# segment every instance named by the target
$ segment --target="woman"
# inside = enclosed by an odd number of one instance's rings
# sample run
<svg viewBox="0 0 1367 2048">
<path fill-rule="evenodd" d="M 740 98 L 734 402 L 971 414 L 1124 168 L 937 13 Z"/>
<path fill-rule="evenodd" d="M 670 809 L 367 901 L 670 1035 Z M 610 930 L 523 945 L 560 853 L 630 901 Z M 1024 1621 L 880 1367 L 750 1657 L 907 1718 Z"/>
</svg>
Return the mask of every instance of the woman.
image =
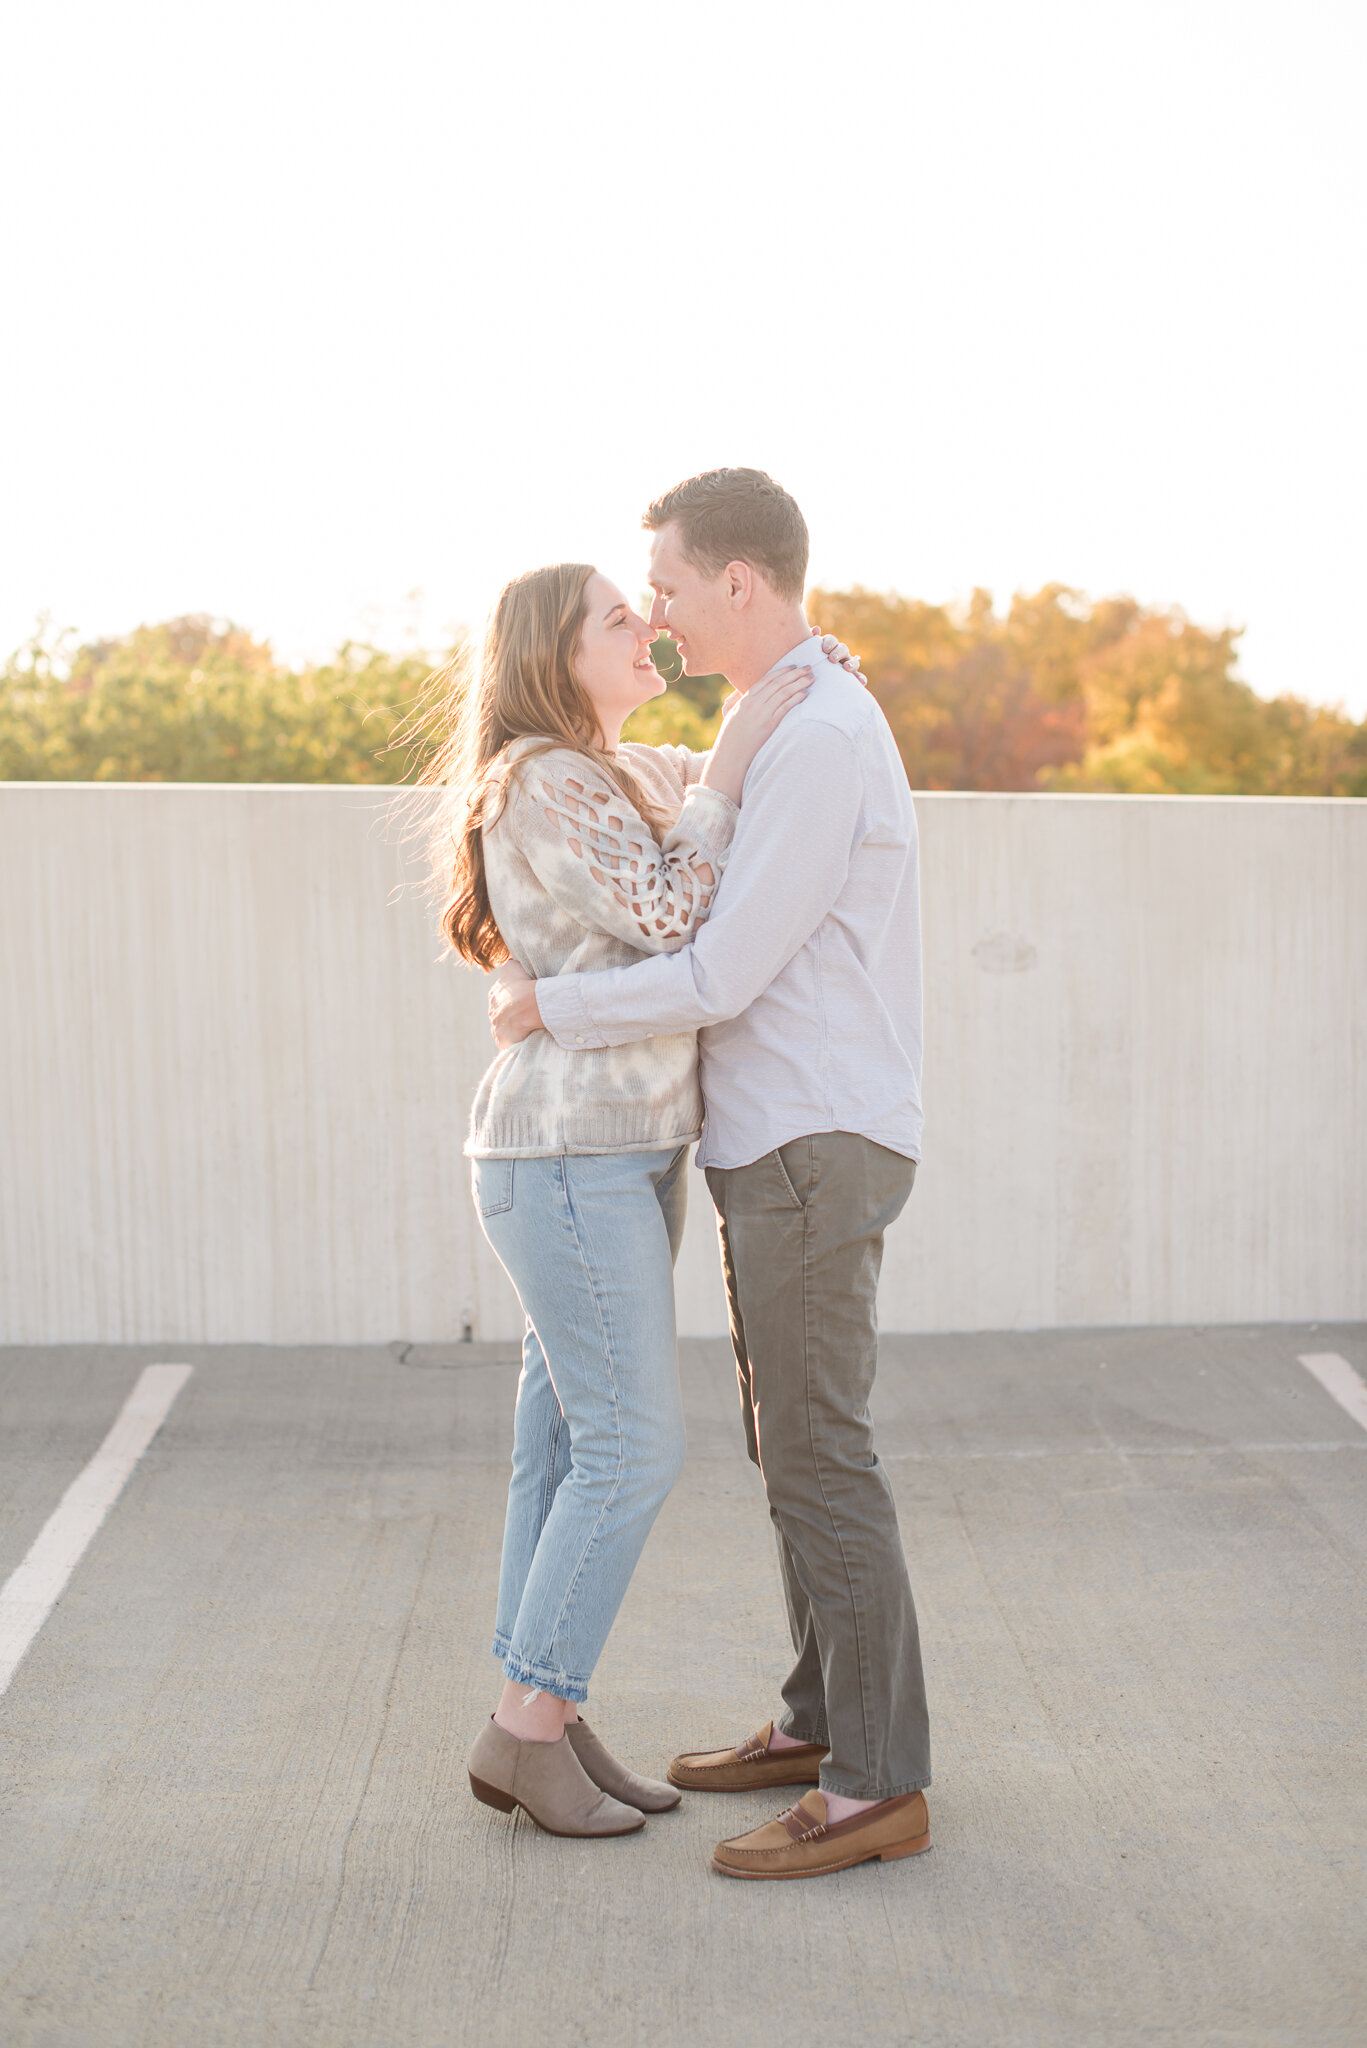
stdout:
<svg viewBox="0 0 1367 2048">
<path fill-rule="evenodd" d="M 677 1375 L 672 1270 L 684 1223 L 686 1150 L 702 1123 L 693 1034 L 573 1055 L 542 1032 L 495 1058 L 476 1094 L 468 1146 L 481 1225 L 527 1313 L 493 1648 L 506 1672 L 502 1697 L 468 1759 L 474 1796 L 506 1812 L 520 1805 L 545 1830 L 571 1836 L 621 1835 L 680 1799 L 673 1787 L 631 1774 L 592 1733 L 577 1712 L 651 1526 L 683 1463 L 685 1440 Z M 781 670 L 735 702 L 710 753 L 619 742 L 622 721 L 665 687 L 651 659 L 652 630 L 605 577 L 585 564 L 536 569 L 505 587 L 490 620 L 477 679 L 461 704 L 455 735 L 431 774 L 453 788 L 455 854 L 442 930 L 461 957 L 488 970 L 512 956 L 537 977 L 624 964 L 684 945 L 706 917 L 727 859 L 747 766 L 788 709 L 807 694 L 810 669 Z"/>
</svg>

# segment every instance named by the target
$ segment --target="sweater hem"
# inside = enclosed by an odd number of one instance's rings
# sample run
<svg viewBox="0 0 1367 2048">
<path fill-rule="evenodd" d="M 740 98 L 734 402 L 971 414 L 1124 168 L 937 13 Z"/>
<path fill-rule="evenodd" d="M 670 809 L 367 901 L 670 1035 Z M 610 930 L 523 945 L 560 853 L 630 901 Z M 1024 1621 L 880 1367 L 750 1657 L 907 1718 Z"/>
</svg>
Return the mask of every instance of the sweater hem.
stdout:
<svg viewBox="0 0 1367 2048">
<path fill-rule="evenodd" d="M 469 1139 L 464 1148 L 464 1156 L 471 1158 L 501 1158 L 583 1156 L 663 1150 L 696 1142 L 702 1132 L 699 1126 L 675 1135 L 658 1135 L 616 1144 L 561 1142 L 546 1142 L 517 1146 Z"/>
</svg>

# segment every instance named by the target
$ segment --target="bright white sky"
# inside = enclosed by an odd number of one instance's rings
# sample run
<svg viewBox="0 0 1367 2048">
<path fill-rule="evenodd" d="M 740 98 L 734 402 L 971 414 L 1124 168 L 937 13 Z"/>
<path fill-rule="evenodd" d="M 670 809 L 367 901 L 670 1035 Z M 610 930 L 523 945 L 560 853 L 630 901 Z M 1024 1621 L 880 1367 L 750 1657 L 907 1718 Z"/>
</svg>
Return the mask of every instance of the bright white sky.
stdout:
<svg viewBox="0 0 1367 2048">
<path fill-rule="evenodd" d="M 401 645 L 406 621 L 432 646 L 454 622 L 476 620 L 502 577 L 553 557 L 590 558 L 636 592 L 644 577 L 643 504 L 682 475 L 726 461 L 767 467 L 799 497 L 813 534 L 813 579 L 947 599 L 983 583 L 1002 599 L 1050 579 L 1182 605 L 1203 624 L 1246 623 L 1243 670 L 1256 687 L 1367 707 L 1360 583 L 1367 543 L 1364 43 L 1362 0 L 902 0 L 896 5 L 696 0 L 647 9 L 639 1 L 347 0 L 46 0 L 13 12 L 0 57 L 6 287 L 0 645 L 16 646 L 43 610 L 91 636 L 196 609 L 233 617 L 292 655 L 323 653 L 358 629 Z"/>
</svg>

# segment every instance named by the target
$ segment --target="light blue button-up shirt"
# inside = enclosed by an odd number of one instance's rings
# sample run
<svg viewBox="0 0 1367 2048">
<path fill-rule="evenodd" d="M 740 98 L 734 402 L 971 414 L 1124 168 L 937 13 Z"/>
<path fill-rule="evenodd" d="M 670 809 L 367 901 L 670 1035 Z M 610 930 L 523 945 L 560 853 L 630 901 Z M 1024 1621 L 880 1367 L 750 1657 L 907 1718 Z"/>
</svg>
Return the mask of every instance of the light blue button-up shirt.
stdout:
<svg viewBox="0 0 1367 2048">
<path fill-rule="evenodd" d="M 809 664 L 814 686 L 762 747 L 747 775 L 732 851 L 710 918 L 691 945 L 630 966 L 541 980 L 536 991 L 543 1022 L 559 1044 L 570 1049 L 619 1045 L 663 1033 L 698 1029 L 706 1121 L 697 1162 L 722 1167 L 745 1166 L 795 1137 L 835 1130 L 857 1134 L 912 1158 L 920 1158 L 922 1018 L 921 949 L 916 821 L 906 775 L 886 720 L 871 694 L 825 657 L 815 636 L 774 665 Z"/>
</svg>

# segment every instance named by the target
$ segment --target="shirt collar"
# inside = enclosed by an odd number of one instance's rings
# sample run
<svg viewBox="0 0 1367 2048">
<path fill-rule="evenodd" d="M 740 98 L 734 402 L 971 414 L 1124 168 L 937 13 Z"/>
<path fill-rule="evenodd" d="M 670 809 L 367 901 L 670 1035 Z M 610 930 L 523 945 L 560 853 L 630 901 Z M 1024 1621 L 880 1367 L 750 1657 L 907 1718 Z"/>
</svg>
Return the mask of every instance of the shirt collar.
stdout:
<svg viewBox="0 0 1367 2048">
<path fill-rule="evenodd" d="M 826 659 L 821 644 L 821 636 L 813 632 L 784 655 L 773 665 L 774 669 L 795 665 L 809 664 L 813 659 Z"/>
</svg>

